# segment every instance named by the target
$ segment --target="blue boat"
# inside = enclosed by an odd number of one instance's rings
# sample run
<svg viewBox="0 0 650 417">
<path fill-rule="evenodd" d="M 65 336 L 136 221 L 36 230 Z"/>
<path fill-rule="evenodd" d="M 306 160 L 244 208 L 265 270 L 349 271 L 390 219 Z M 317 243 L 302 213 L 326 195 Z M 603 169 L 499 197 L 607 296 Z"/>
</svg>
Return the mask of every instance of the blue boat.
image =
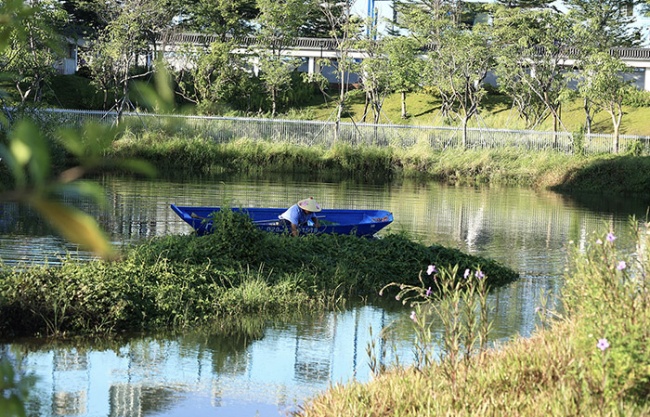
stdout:
<svg viewBox="0 0 650 417">
<path fill-rule="evenodd" d="M 353 235 L 370 237 L 393 222 L 393 216 L 391 212 L 383 210 L 345 209 L 324 209 L 316 214 L 321 227 L 317 228 L 310 222 L 308 225 L 299 227 L 300 233 Z M 171 209 L 183 220 L 191 226 L 201 236 L 212 232 L 212 216 L 222 209 L 218 207 L 188 206 L 178 206 L 171 203 Z M 287 208 L 230 208 L 236 212 L 242 212 L 249 216 L 254 224 L 261 230 L 276 233 L 288 233 L 285 225 L 279 221 L 279 215 L 284 212 Z"/>
</svg>

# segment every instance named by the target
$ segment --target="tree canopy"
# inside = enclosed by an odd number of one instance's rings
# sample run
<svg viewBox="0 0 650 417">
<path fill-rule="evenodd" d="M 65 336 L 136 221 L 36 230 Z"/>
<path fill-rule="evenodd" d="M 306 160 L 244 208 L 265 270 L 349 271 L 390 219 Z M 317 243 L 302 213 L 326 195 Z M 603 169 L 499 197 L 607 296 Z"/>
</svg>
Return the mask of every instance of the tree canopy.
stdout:
<svg viewBox="0 0 650 417">
<path fill-rule="evenodd" d="M 485 64 L 497 75 L 500 91 L 511 98 L 521 116 L 531 128 L 547 117 L 553 117 L 558 128 L 562 125 L 560 106 L 569 84 L 563 64 L 568 52 L 580 65 L 589 56 L 616 46 L 633 46 L 640 42 L 630 11 L 645 4 L 643 0 L 618 1 L 565 0 L 561 12 L 555 2 L 536 0 L 503 1 L 487 4 L 454 0 L 395 0 L 394 35 L 376 33 L 375 22 L 368 22 L 353 13 L 354 0 L 108 0 L 100 3 L 87 0 L 40 0 L 33 3 L 25 29 L 0 30 L 0 35 L 11 40 L 0 59 L 0 69 L 8 73 L 22 102 L 38 101 L 53 72 L 53 63 L 65 56 L 55 45 L 64 45 L 67 39 L 84 36 L 91 46 L 82 58 L 90 65 L 92 81 L 105 93 L 105 107 L 129 108 L 131 81 L 150 78 L 158 49 L 168 33 L 190 31 L 213 35 L 215 45 L 177 45 L 176 62 L 185 62 L 174 74 L 178 96 L 208 112 L 230 107 L 276 115 L 298 84 L 296 70 L 304 63 L 291 56 L 288 49 L 294 39 L 301 37 L 327 37 L 334 45 L 335 56 L 327 61 L 322 56 L 309 66 L 317 71 L 321 65 L 330 66 L 337 80 L 326 80 L 317 72 L 302 81 L 302 86 L 319 87 L 327 97 L 337 97 L 337 123 L 343 117 L 351 71 L 359 72 L 362 87 L 378 113 L 382 95 L 392 92 L 401 92 L 403 105 L 402 117 L 406 117 L 405 94 L 416 89 L 433 92 L 443 100 L 443 113 L 466 106 L 461 121 L 480 113 Z M 463 78 L 466 86 L 463 101 L 470 104 L 461 106 L 454 92 Z M 255 40 L 254 45 L 235 43 L 242 36 Z M 365 59 L 359 60 L 353 53 L 366 53 Z M 421 63 L 428 63 L 428 71 L 418 69 Z M 477 60 L 489 51 L 489 59 Z M 238 57 L 228 57 L 236 49 Z"/>
</svg>

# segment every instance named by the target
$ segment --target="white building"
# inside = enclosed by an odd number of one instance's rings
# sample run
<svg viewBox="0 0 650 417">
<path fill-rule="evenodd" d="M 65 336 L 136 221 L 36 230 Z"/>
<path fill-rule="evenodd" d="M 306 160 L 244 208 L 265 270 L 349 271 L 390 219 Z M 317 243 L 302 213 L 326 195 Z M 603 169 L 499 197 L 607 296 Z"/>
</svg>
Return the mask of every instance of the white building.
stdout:
<svg viewBox="0 0 650 417">
<path fill-rule="evenodd" d="M 356 15 L 377 22 L 379 34 L 384 34 L 388 33 L 390 29 L 395 29 L 398 18 L 394 5 L 397 0 L 355 0 L 351 12 Z M 646 16 L 643 10 L 644 6 L 640 5 L 633 8 L 629 6 L 622 1 L 623 12 L 635 18 L 634 28 L 638 29 L 644 46 L 650 45 L 650 17 Z M 560 11 L 566 11 L 567 7 L 563 1 L 557 1 L 551 4 Z M 492 3 L 497 0 L 466 0 L 467 2 L 478 3 Z"/>
</svg>

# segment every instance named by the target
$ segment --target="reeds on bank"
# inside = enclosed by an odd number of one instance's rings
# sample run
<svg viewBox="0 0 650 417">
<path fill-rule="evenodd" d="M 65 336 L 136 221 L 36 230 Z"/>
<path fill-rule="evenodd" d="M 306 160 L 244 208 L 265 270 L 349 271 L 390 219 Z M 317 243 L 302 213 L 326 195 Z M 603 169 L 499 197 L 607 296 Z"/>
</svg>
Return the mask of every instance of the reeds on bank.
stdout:
<svg viewBox="0 0 650 417">
<path fill-rule="evenodd" d="M 616 193 L 645 193 L 650 185 L 650 157 L 621 154 L 574 155 L 552 151 L 530 151 L 514 148 L 461 149 L 451 148 L 441 150 L 419 143 L 407 148 L 371 146 L 365 145 L 357 146 L 341 143 L 335 144 L 331 147 L 293 145 L 285 142 L 262 141 L 243 138 L 220 144 L 209 138 L 173 136 L 155 132 L 128 133 L 115 143 L 110 156 L 117 159 L 135 158 L 151 162 L 162 172 L 173 172 L 175 176 L 183 175 L 190 176 L 219 174 L 225 172 L 254 173 L 265 172 L 318 174 L 322 177 L 373 179 L 419 178 L 453 183 L 476 184 L 496 184 L 599 192 L 604 189 Z"/>
</svg>

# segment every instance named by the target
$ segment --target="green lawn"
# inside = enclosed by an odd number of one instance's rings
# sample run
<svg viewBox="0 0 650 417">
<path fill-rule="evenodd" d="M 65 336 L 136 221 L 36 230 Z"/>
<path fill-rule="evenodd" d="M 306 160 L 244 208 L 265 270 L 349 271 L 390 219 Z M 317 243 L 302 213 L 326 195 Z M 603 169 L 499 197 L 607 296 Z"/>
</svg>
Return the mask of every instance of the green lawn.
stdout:
<svg viewBox="0 0 650 417">
<path fill-rule="evenodd" d="M 412 93 L 407 96 L 407 110 L 410 116 L 406 121 L 400 117 L 401 110 L 400 97 L 397 93 L 390 96 L 384 102 L 381 119 L 381 123 L 427 125 L 444 125 L 445 121 L 440 111 L 440 100 L 433 95 L 422 93 Z M 485 100 L 477 119 L 472 120 L 470 127 L 498 128 L 511 129 L 525 129 L 525 125 L 512 105 L 504 96 L 493 94 Z M 622 121 L 621 134 L 640 135 L 650 135 L 650 107 L 631 107 L 627 106 Z M 581 100 L 577 100 L 564 106 L 561 111 L 561 118 L 568 131 L 576 131 L 584 122 L 585 118 Z M 335 116 L 336 101 L 331 101 L 326 104 L 311 105 L 304 108 L 317 120 L 333 120 Z M 347 121 L 353 120 L 358 123 L 362 118 L 364 107 L 364 99 L 363 94 L 353 93 L 347 107 Z M 613 129 L 610 115 L 602 110 L 595 117 L 592 129 L 594 133 L 611 133 Z M 552 118 L 539 125 L 535 130 L 552 130 Z M 366 122 L 372 122 L 372 114 L 368 114 Z"/>
<path fill-rule="evenodd" d="M 434 95 L 423 92 L 407 94 L 407 111 L 410 116 L 406 119 L 401 119 L 401 103 L 399 94 L 390 95 L 384 100 L 380 122 L 390 124 L 439 125 L 454 124 L 454 121 L 445 120 L 440 111 L 440 100 Z M 44 96 L 49 105 L 56 107 L 83 109 L 100 108 L 103 99 L 102 94 L 96 92 L 88 79 L 77 76 L 56 76 L 50 84 L 51 90 Z M 514 129 L 525 129 L 525 125 L 519 117 L 510 100 L 504 96 L 491 91 L 484 99 L 479 116 L 470 121 L 470 127 Z M 286 109 L 282 110 L 278 117 L 292 119 L 297 118 L 323 121 L 334 120 L 336 113 L 337 90 L 327 91 L 330 96 L 326 98 L 320 93 L 315 94 L 309 102 L 298 108 Z M 626 106 L 620 134 L 641 135 L 650 135 L 650 107 L 636 107 Z M 561 110 L 561 117 L 566 129 L 572 132 L 577 130 L 584 122 L 585 118 L 581 98 L 571 103 L 564 105 Z M 360 90 L 352 90 L 347 100 L 344 121 L 353 121 L 357 123 L 362 121 L 365 105 L 364 93 Z M 596 114 L 592 129 L 593 133 L 612 133 L 611 117 L 605 111 Z M 534 128 L 536 130 L 553 130 L 551 118 Z M 370 109 L 365 121 L 370 123 L 374 120 Z M 11 93 L 12 87 L 8 85 L 4 85 L 5 92 Z M 233 115 L 246 115 L 234 111 Z M 112 104 L 112 97 L 107 101 Z"/>
</svg>

